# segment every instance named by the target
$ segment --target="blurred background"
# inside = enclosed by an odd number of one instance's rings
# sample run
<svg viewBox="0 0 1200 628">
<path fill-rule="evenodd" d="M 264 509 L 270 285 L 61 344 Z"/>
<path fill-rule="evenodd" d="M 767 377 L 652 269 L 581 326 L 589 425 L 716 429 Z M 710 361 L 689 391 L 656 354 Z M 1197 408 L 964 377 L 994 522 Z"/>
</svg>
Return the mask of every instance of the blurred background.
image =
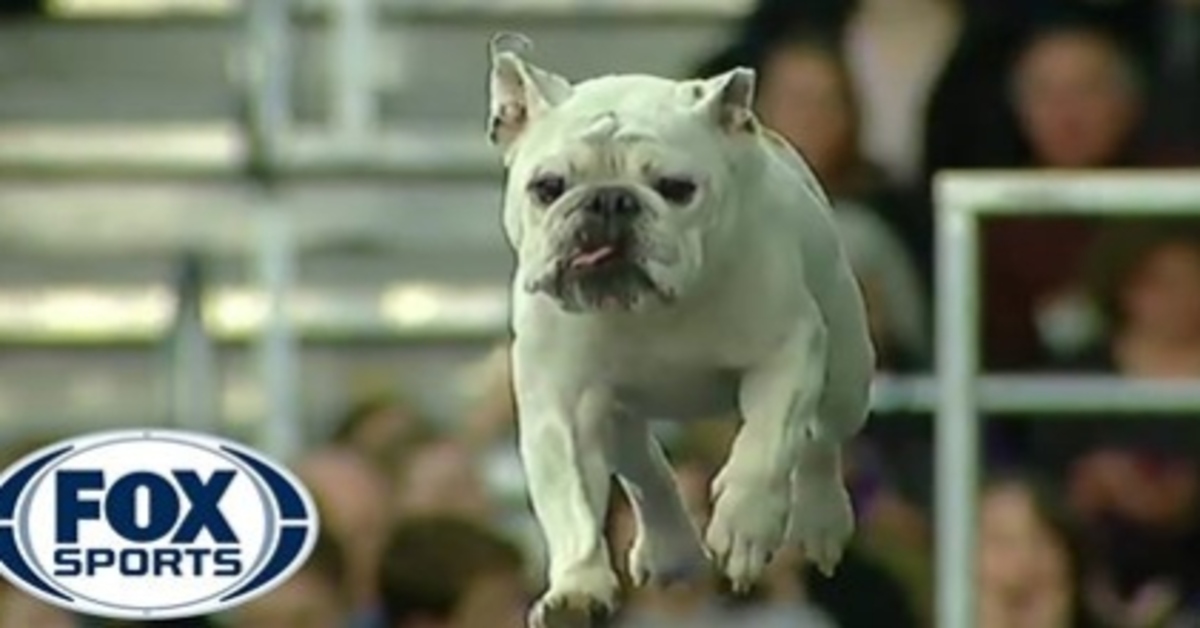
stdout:
<svg viewBox="0 0 1200 628">
<path fill-rule="evenodd" d="M 540 584 L 542 543 L 530 517 L 513 442 L 513 412 L 506 371 L 508 253 L 498 225 L 501 172 L 484 140 L 486 43 L 495 30 L 521 30 L 536 42 L 533 60 L 575 80 L 622 70 L 690 78 L 748 65 L 759 70 L 758 114 L 806 155 L 834 198 L 836 216 L 866 296 L 889 395 L 848 457 L 847 478 L 858 506 L 860 532 L 837 577 L 825 580 L 792 555 L 780 555 L 758 590 L 735 599 L 716 580 L 664 591 L 630 591 L 614 627 L 895 628 L 934 627 L 934 425 L 929 391 L 934 337 L 934 174 L 944 170 L 1101 171 L 1195 167 L 1200 159 L 1200 1 L 1176 0 L 0 0 L 0 430 L 6 464 L 54 438 L 118 426 L 166 425 L 230 434 L 291 463 L 322 507 L 325 533 L 307 567 L 272 594 L 229 615 L 154 625 L 248 628 L 511 628 Z M 978 628 L 1167 628 L 1200 624 L 1200 407 L 1163 413 L 986 416 L 974 581 Z M 1200 221 L 1129 215 L 1114 221 L 1065 216 L 1049 200 L 1018 217 L 984 221 L 981 240 L 982 362 L 989 373 L 1100 375 L 1196 382 L 1200 375 Z M 681 487 L 703 523 L 707 483 L 723 461 L 733 422 L 663 427 Z M 133 625 L 67 616 L 8 588 L 0 596 L 0 628 Z M 631 536 L 629 506 L 614 492 L 609 533 L 615 563 L 622 564 Z"/>
</svg>

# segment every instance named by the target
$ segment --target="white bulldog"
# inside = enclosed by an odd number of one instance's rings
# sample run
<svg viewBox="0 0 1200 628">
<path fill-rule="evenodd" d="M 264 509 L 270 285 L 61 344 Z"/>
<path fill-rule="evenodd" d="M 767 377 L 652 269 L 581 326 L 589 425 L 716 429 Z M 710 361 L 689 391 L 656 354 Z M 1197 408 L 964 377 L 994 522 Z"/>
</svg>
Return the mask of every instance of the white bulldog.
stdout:
<svg viewBox="0 0 1200 628">
<path fill-rule="evenodd" d="M 865 423 L 874 357 L 860 292 L 835 232 L 829 201 L 805 161 L 752 114 L 755 74 L 740 68 L 709 80 L 676 81 L 642 75 L 615 75 L 574 83 L 523 60 L 530 43 L 521 35 L 501 34 L 492 39 L 489 135 L 508 169 L 502 224 L 518 259 L 513 288 L 512 374 L 519 417 L 520 447 L 534 510 L 548 543 L 548 589 L 530 613 L 534 628 L 588 625 L 590 615 L 614 609 L 619 589 L 603 534 L 613 474 L 633 503 L 639 529 L 629 560 L 634 583 L 661 583 L 705 572 L 709 556 L 737 590 L 749 588 L 787 538 L 801 543 L 808 559 L 832 574 L 854 529 L 853 513 L 841 476 L 840 446 Z M 695 529 L 674 485 L 672 470 L 646 423 L 650 417 L 689 419 L 734 412 L 743 420 L 726 463 L 713 483 L 714 513 L 703 536 Z"/>
</svg>

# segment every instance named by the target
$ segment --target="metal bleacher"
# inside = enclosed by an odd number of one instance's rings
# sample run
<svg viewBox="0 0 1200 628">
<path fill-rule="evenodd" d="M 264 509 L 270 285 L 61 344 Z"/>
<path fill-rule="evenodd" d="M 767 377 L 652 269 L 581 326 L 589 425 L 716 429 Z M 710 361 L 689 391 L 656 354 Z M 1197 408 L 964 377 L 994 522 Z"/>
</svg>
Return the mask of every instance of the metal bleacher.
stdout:
<svg viewBox="0 0 1200 628">
<path fill-rule="evenodd" d="M 678 74 L 721 42 L 732 2 L 644 10 L 641 4 L 536 2 L 296 2 L 255 0 L 245 12 L 224 8 L 144 13 L 136 17 L 93 15 L 0 23 L 0 353 L 0 432 L 184 421 L 265 439 L 278 452 L 293 448 L 300 435 L 262 434 L 263 418 L 325 420 L 362 380 L 399 382 L 435 414 L 453 413 L 452 374 L 484 344 L 503 334 L 509 257 L 498 229 L 499 170 L 482 137 L 486 40 L 496 30 L 521 30 L 538 41 L 543 62 L 572 77 L 622 69 Z M 221 349 L 178 360 L 186 330 L 172 322 L 179 265 L 190 251 L 199 255 L 204 271 L 207 329 Z M 288 303 L 294 325 L 269 327 L 263 282 L 295 275 Z M 219 397 L 211 412 L 188 411 L 206 395 Z"/>
</svg>

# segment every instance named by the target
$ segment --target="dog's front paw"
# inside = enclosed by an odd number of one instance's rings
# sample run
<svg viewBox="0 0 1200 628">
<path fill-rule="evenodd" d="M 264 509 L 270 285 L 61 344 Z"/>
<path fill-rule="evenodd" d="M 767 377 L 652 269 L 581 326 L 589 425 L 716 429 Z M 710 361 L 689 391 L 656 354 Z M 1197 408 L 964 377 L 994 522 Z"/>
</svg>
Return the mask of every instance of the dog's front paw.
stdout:
<svg viewBox="0 0 1200 628">
<path fill-rule="evenodd" d="M 709 572 L 709 560 L 694 532 L 689 529 L 673 534 L 663 531 L 657 532 L 640 528 L 628 555 L 629 575 L 633 584 L 640 587 L 649 584 L 657 586 L 668 586 L 701 578 Z"/>
<path fill-rule="evenodd" d="M 819 477 L 810 477 L 799 475 L 793 480 L 793 501 L 788 533 L 788 539 L 802 545 L 807 560 L 815 565 L 825 576 L 832 576 L 841 561 L 845 549 L 855 530 L 855 519 L 850 497 L 841 480 L 837 476 Z"/>
<path fill-rule="evenodd" d="M 616 610 L 618 584 L 615 574 L 608 570 L 560 579 L 533 605 L 528 622 L 530 628 L 599 628 Z"/>
<path fill-rule="evenodd" d="M 707 545 L 718 566 L 729 580 L 734 591 L 739 593 L 747 591 L 753 586 L 784 540 L 790 502 L 788 491 L 772 488 L 768 483 L 748 482 L 730 482 L 723 485 L 718 483 L 718 494 L 705 539 Z"/>
</svg>

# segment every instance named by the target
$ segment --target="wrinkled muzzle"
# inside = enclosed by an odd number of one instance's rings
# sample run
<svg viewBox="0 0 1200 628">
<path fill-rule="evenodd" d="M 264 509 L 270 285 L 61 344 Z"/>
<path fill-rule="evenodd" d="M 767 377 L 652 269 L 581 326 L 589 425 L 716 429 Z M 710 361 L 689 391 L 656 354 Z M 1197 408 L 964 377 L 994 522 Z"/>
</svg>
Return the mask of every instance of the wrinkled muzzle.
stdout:
<svg viewBox="0 0 1200 628">
<path fill-rule="evenodd" d="M 645 267 L 645 247 L 640 235 L 645 210 L 636 192 L 622 187 L 604 187 L 597 190 L 565 215 L 563 228 L 557 230 L 558 240 L 552 244 L 554 251 L 554 264 L 533 286 L 533 290 L 545 292 L 558 301 L 569 311 L 632 309 L 643 299 L 658 292 Z"/>
</svg>

